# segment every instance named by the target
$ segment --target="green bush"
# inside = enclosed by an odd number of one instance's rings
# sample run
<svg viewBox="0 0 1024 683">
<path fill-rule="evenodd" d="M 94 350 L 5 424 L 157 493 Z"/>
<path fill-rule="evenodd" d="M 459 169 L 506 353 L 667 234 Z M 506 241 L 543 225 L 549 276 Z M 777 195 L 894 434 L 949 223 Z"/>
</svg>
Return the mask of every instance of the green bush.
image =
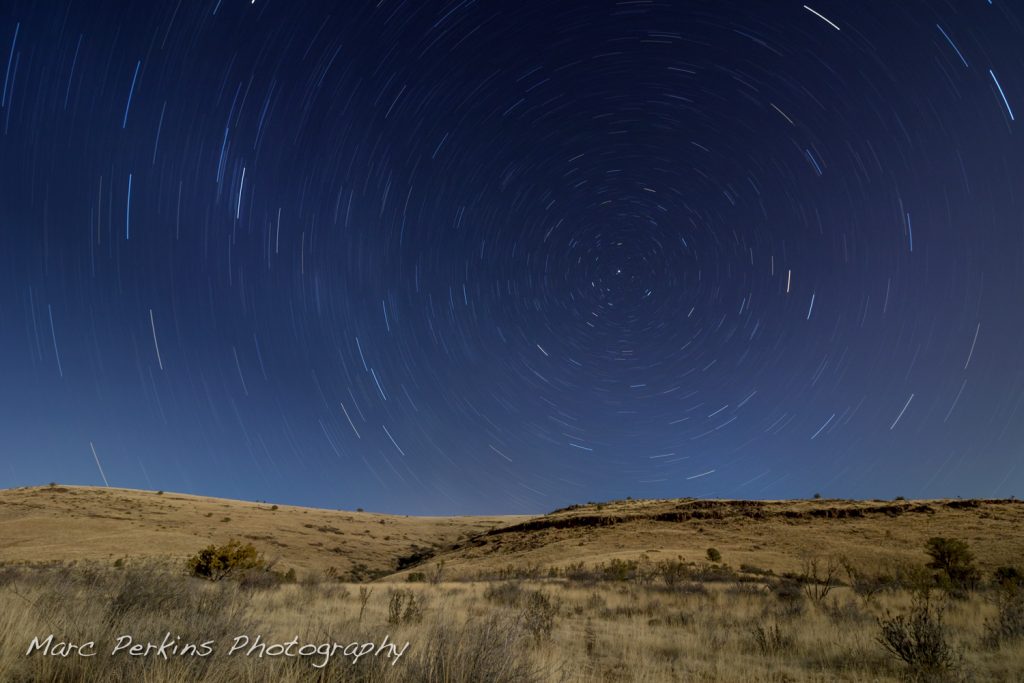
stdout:
<svg viewBox="0 0 1024 683">
<path fill-rule="evenodd" d="M 722 557 L 720 551 L 712 547 L 707 549 L 706 554 L 707 559 L 712 562 L 717 562 L 721 561 Z"/>
<path fill-rule="evenodd" d="M 974 565 L 974 557 L 966 542 L 956 539 L 937 537 L 931 537 L 926 544 L 926 551 L 931 559 L 927 567 L 938 572 L 937 578 L 941 586 L 950 590 L 968 590 L 976 588 L 980 578 L 980 573 Z"/>
<path fill-rule="evenodd" d="M 994 582 L 997 586 L 1004 587 L 1011 587 L 1024 588 L 1024 572 L 1014 566 L 1001 566 L 996 569 L 993 574 Z"/>
<path fill-rule="evenodd" d="M 214 581 L 219 581 L 230 576 L 241 574 L 251 570 L 259 570 L 265 568 L 266 563 L 263 557 L 251 543 L 243 543 L 232 539 L 228 543 L 218 546 L 212 544 L 201 550 L 195 555 L 188 559 L 187 566 L 189 573 L 193 576 Z"/>
</svg>

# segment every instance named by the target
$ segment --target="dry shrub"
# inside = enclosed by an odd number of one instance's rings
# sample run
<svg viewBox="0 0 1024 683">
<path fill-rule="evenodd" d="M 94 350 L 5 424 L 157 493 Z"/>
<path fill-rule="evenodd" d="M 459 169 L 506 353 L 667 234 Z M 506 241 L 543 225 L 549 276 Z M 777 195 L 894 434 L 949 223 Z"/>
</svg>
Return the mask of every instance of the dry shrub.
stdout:
<svg viewBox="0 0 1024 683">
<path fill-rule="evenodd" d="M 852 599 L 848 599 L 842 602 L 834 596 L 830 603 L 826 603 L 822 605 L 825 612 L 834 625 L 841 626 L 847 626 L 854 625 L 869 621 L 872 619 L 871 615 L 862 609 L 860 605 Z"/>
<path fill-rule="evenodd" d="M 767 657 L 775 657 L 792 650 L 795 640 L 792 635 L 782 630 L 777 623 L 767 624 L 762 623 L 755 626 L 752 631 L 754 645 L 761 655 Z"/>
<path fill-rule="evenodd" d="M 990 647 L 997 647 L 1024 637 L 1024 589 L 1014 584 L 1004 583 L 997 589 L 992 599 L 995 604 L 997 612 L 996 617 L 985 622 L 985 631 L 984 642 Z"/>
<path fill-rule="evenodd" d="M 490 602 L 507 607 L 517 607 L 520 603 L 524 592 L 520 584 L 512 582 L 504 582 L 500 583 L 489 583 L 484 592 L 484 598 Z"/>
<path fill-rule="evenodd" d="M 657 572 L 660 576 L 668 589 L 673 589 L 689 576 L 689 571 L 682 559 L 660 561 L 657 565 Z"/>
<path fill-rule="evenodd" d="M 535 643 L 539 644 L 544 640 L 550 637 L 554 627 L 556 617 L 559 611 L 558 601 L 549 597 L 541 591 L 534 591 L 529 594 L 522 615 L 523 624 L 526 630 L 532 637 Z"/>
<path fill-rule="evenodd" d="M 821 606 L 831 591 L 838 586 L 839 565 L 834 559 L 829 558 L 824 561 L 817 557 L 811 556 L 802 559 L 802 570 L 798 580 L 803 584 L 804 591 L 807 596 L 814 604 Z"/>
<path fill-rule="evenodd" d="M 778 602 L 778 614 L 790 618 L 797 617 L 803 614 L 806 606 L 806 596 L 800 583 L 792 579 L 784 578 L 771 586 L 771 590 Z"/>
<path fill-rule="evenodd" d="M 593 592 L 587 599 L 585 606 L 588 611 L 599 611 L 607 609 L 607 602 L 606 598 L 597 592 Z"/>
<path fill-rule="evenodd" d="M 893 590 L 897 585 L 894 577 L 883 574 L 872 574 L 862 570 L 854 565 L 849 559 L 844 557 L 839 560 L 844 570 L 848 581 L 855 594 L 859 596 L 866 606 L 873 603 L 878 595 L 887 590 Z"/>
<path fill-rule="evenodd" d="M 943 619 L 943 609 L 924 598 L 917 598 L 909 614 L 892 616 L 879 619 L 880 634 L 877 640 L 887 651 L 904 662 L 908 679 L 925 683 L 953 680 L 960 664 L 960 655 L 948 641 Z"/>
<path fill-rule="evenodd" d="M 425 598 L 410 590 L 392 590 L 389 594 L 388 614 L 387 623 L 394 625 L 418 623 L 422 621 L 425 609 Z"/>
</svg>

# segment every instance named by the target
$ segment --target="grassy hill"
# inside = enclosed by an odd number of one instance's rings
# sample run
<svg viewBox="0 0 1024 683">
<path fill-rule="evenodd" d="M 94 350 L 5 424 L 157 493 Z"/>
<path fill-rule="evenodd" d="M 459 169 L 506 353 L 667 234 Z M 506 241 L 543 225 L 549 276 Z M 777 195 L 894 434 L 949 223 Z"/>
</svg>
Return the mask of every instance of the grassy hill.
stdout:
<svg viewBox="0 0 1024 683">
<path fill-rule="evenodd" d="M 1019 683 L 1024 674 L 1024 503 L 1012 500 L 840 501 L 629 500 L 577 505 L 540 516 L 418 517 L 313 509 L 158 492 L 55 486 L 0 491 L 0 681 L 200 681 L 403 683 L 418 681 L 558 683 L 685 681 L 775 683 L 899 683 L 903 681 Z M 184 559 L 207 544 L 249 540 L 281 569 L 296 568 L 297 583 L 257 572 L 255 581 L 211 581 L 185 576 Z M 258 634 L 273 643 L 302 642 L 316 647 L 344 640 L 405 643 L 410 651 L 396 667 L 388 658 L 333 656 L 314 665 L 312 657 L 233 657 L 228 649 L 239 634 Z M 937 535 L 966 541 L 979 571 L 970 586 L 926 569 L 925 541 Z M 211 643 L 212 656 L 114 657 L 112 645 L 123 634 L 154 648 L 166 638 Z M 31 637 L 52 632 L 75 643 L 98 639 L 97 657 L 24 656 Z"/>
<path fill-rule="evenodd" d="M 1017 562 L 1024 556 L 1024 502 L 1013 500 L 842 501 L 629 500 L 577 505 L 540 516 L 485 516 L 417 517 L 284 506 L 170 493 L 89 487 L 51 486 L 0 491 L 0 562 L 37 562 L 152 557 L 179 561 L 205 545 L 234 538 L 249 541 L 282 568 L 294 568 L 300 573 L 322 573 L 331 568 L 339 576 L 359 581 L 388 576 L 402 580 L 409 571 L 427 571 L 443 559 L 447 578 L 488 576 L 510 567 L 544 570 L 580 562 L 588 564 L 646 556 L 652 561 L 682 557 L 688 561 L 701 561 L 713 546 L 734 569 L 746 565 L 780 573 L 795 570 L 806 555 L 844 556 L 866 569 L 904 561 L 923 562 L 925 540 L 934 535 L 963 539 L 974 551 L 983 570 Z"/>
<path fill-rule="evenodd" d="M 485 576 L 507 566 L 549 568 L 580 562 L 591 564 L 617 559 L 630 560 L 645 555 L 652 561 L 682 557 L 688 561 L 703 562 L 708 548 L 719 550 L 723 561 L 735 568 L 746 565 L 780 573 L 797 570 L 807 555 L 845 557 L 864 569 L 879 570 L 900 562 L 925 563 L 925 541 L 933 535 L 964 539 L 974 551 L 983 570 L 1019 562 L 1024 555 L 1024 503 L 1016 500 L 963 500 L 873 501 L 824 500 L 762 501 L 676 499 L 628 501 L 573 506 L 539 517 L 502 526 L 461 541 L 433 561 L 444 559 L 449 572 Z"/>
<path fill-rule="evenodd" d="M 40 562 L 86 560 L 114 560 L 124 557 L 181 560 L 210 543 L 222 543 L 232 538 L 251 542 L 270 559 L 277 559 L 280 568 L 295 568 L 299 574 L 335 570 L 339 576 L 360 581 L 394 571 L 400 559 L 427 551 L 432 552 L 492 528 L 526 521 L 530 517 L 416 517 L 320 509 L 136 490 L 63 485 L 0 490 L 0 562 Z"/>
</svg>

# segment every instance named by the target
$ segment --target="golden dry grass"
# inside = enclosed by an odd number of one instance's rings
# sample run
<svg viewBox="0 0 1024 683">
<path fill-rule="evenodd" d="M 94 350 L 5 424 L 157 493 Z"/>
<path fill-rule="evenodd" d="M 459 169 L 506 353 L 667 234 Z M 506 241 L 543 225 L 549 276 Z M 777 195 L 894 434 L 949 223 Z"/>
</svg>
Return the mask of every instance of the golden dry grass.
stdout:
<svg viewBox="0 0 1024 683">
<path fill-rule="evenodd" d="M 399 586 L 331 584 L 288 585 L 247 593 L 228 583 L 212 584 L 140 564 L 116 570 L 79 565 L 75 570 L 39 569 L 9 580 L 0 591 L 0 680 L 15 682 L 42 681 L 210 681 L 362 681 L 366 683 L 417 681 L 548 683 L 691 681 L 790 683 L 838 681 L 857 683 L 907 681 L 908 668 L 880 645 L 878 618 L 910 609 L 911 595 L 899 590 L 865 602 L 846 589 L 839 589 L 823 604 L 785 602 L 759 584 L 687 584 L 671 591 L 656 583 L 602 582 L 589 585 L 559 580 L 500 583 L 466 582 Z M 958 658 L 957 665 L 943 676 L 920 680 L 1011 683 L 1024 677 L 1024 640 L 1018 639 L 993 647 L 985 644 L 986 624 L 994 618 L 995 608 L 982 592 L 963 600 L 933 599 L 945 606 L 945 633 Z M 368 657 L 355 665 L 339 654 L 322 670 L 311 665 L 322 658 L 225 657 L 235 637 L 245 633 L 278 644 L 298 636 L 301 642 L 389 641 L 410 646 L 395 666 Z M 110 657 L 109 652 L 119 634 L 131 634 L 139 641 L 159 642 L 166 631 L 186 642 L 215 639 L 214 654 L 209 657 Z M 74 640 L 96 639 L 98 656 L 92 659 L 23 656 L 31 637 L 52 633 Z M 396 592 L 413 594 L 422 607 L 415 618 L 389 621 L 389 604 Z M 550 608 L 551 624 L 536 620 L 535 593 Z M 364 610 L 359 591 L 368 592 Z M 758 632 L 774 634 L 759 641 Z"/>
<path fill-rule="evenodd" d="M 361 681 L 369 683 L 408 681 L 606 682 L 703 681 L 772 683 L 902 681 L 912 670 L 880 645 L 880 618 L 911 613 L 913 599 L 933 580 L 924 571 L 926 538 L 939 535 L 967 541 L 984 578 L 980 589 L 954 599 L 932 589 L 933 600 L 945 609 L 943 637 L 956 656 L 956 665 L 932 681 L 1024 681 L 1024 599 L 1018 603 L 1012 636 L 993 642 L 990 628 L 996 618 L 994 567 L 1020 564 L 1024 554 L 1024 505 L 1017 501 L 626 501 L 578 506 L 535 517 L 412 517 L 312 509 L 144 491 L 57 486 L 0 491 L 0 681 Z M 407 658 L 395 667 L 366 660 L 356 667 L 340 657 L 323 671 L 296 660 L 221 657 L 235 635 L 256 633 L 280 642 L 298 636 L 305 642 L 391 639 L 411 643 Z M 32 636 L 54 633 L 60 638 L 95 639 L 108 651 L 118 633 L 158 641 L 167 631 L 191 640 L 216 638 L 218 655 L 196 659 L 24 657 Z M 184 576 L 184 559 L 204 546 L 233 538 L 251 542 L 281 569 L 297 568 L 300 583 L 246 589 L 232 581 L 214 583 Z M 838 585 L 820 602 L 808 597 L 815 589 L 794 580 L 812 555 L 824 563 L 842 559 L 865 575 L 893 580 L 873 596 Z M 395 594 L 416 596 L 415 609 L 389 615 L 389 605 Z M 433 555 L 414 566 L 395 572 L 401 558 L 427 548 Z M 326 579 L 328 567 L 341 577 L 379 578 L 371 583 L 355 584 Z M 704 560 L 709 546 L 721 551 L 720 563 Z M 679 580 L 666 580 L 670 565 L 681 567 Z"/>
<path fill-rule="evenodd" d="M 354 567 L 365 565 L 367 576 L 393 571 L 397 558 L 411 554 L 414 546 L 438 549 L 496 526 L 523 521 L 528 517 L 415 517 L 287 506 L 169 493 L 111 488 L 60 486 L 0 490 L 0 562 L 36 562 L 86 560 L 113 560 L 119 557 L 151 557 L 180 560 L 210 543 L 222 543 L 231 538 L 252 542 L 268 559 L 279 558 L 279 567 L 320 573 L 333 566 L 341 576 L 348 576 Z"/>
<path fill-rule="evenodd" d="M 652 561 L 682 557 L 690 561 L 702 561 L 709 546 L 719 550 L 725 562 L 735 567 L 748 564 L 780 573 L 799 570 L 802 558 L 809 554 L 847 557 L 858 566 L 874 572 L 904 562 L 925 562 L 924 542 L 932 536 L 948 536 L 964 540 L 974 549 L 983 570 L 1017 562 L 1024 554 L 1024 503 L 1013 500 L 840 501 L 836 500 L 773 501 L 680 500 L 646 500 L 584 505 L 502 527 L 458 543 L 458 547 L 442 555 L 448 575 L 470 577 L 491 574 L 508 566 L 537 567 L 542 571 L 576 562 L 591 564 L 612 559 L 635 560 L 646 554 Z"/>
<path fill-rule="evenodd" d="M 960 538 L 973 547 L 983 571 L 1024 558 L 1024 502 L 1012 500 L 845 501 L 841 500 L 768 501 L 691 500 L 642 500 L 583 505 L 541 516 L 414 517 L 284 506 L 170 493 L 89 487 L 58 486 L 0 490 L 0 561 L 109 560 L 122 556 L 184 558 L 204 545 L 234 538 L 251 542 L 269 558 L 279 558 L 279 567 L 319 573 L 332 566 L 344 577 L 358 564 L 367 567 L 366 578 L 393 572 L 399 559 L 425 547 L 435 554 L 434 560 L 413 570 L 427 571 L 444 559 L 446 577 L 472 578 L 512 567 L 536 567 L 542 572 L 577 562 L 591 563 L 648 556 L 654 561 L 681 556 L 690 561 L 702 560 L 708 547 L 717 548 L 732 567 L 748 564 L 780 573 L 797 570 L 806 553 L 844 557 L 871 571 L 902 562 L 924 562 L 924 541 L 933 535 Z M 404 581 L 407 570 L 391 578 Z"/>
</svg>

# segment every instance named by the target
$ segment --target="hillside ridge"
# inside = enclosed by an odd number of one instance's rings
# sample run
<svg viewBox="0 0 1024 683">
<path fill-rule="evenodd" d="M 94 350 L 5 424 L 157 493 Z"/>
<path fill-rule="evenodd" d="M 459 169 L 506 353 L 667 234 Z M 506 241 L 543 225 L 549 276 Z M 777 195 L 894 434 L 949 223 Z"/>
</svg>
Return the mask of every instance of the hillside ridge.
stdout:
<svg viewBox="0 0 1024 683">
<path fill-rule="evenodd" d="M 251 542 L 270 559 L 306 574 L 330 574 L 346 580 L 405 580 L 410 573 L 436 569 L 442 561 L 449 577 L 471 578 L 509 571 L 509 567 L 528 567 L 538 571 L 576 563 L 595 564 L 615 559 L 683 557 L 700 561 L 709 547 L 721 551 L 724 563 L 754 565 L 778 571 L 792 570 L 809 552 L 882 563 L 921 559 L 924 541 L 931 536 L 961 537 L 977 550 L 981 566 L 1008 562 L 1024 553 L 1024 502 L 1014 499 L 849 500 L 837 499 L 763 500 L 707 499 L 630 499 L 571 505 L 540 515 L 414 516 L 302 507 L 176 493 L 117 488 L 53 485 L 0 490 L 0 562 L 113 561 L 131 556 L 178 562 L 207 544 L 236 539 Z"/>
</svg>

